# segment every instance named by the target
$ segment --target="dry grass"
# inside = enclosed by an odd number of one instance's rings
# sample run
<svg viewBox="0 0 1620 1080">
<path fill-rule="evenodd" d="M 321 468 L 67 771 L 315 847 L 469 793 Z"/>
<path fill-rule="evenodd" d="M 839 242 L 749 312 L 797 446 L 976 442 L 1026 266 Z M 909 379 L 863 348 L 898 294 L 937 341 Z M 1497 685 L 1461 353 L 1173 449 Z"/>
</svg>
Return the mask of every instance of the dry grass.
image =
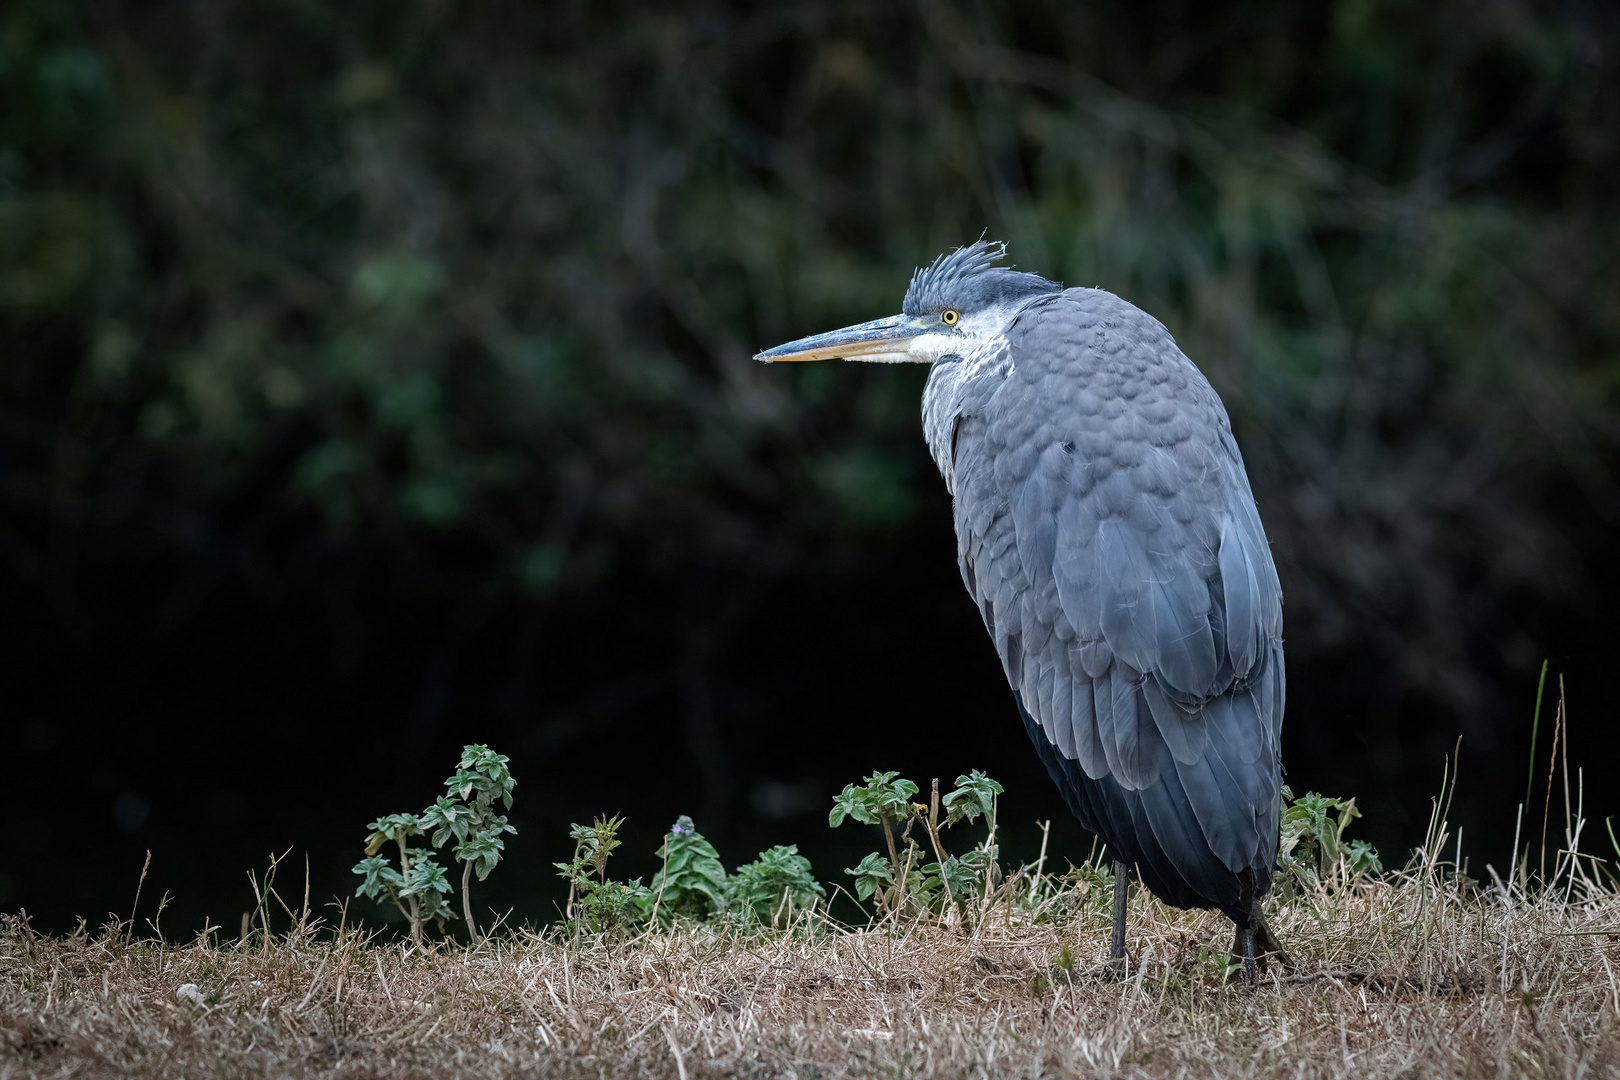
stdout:
<svg viewBox="0 0 1620 1080">
<path fill-rule="evenodd" d="M 27 1076 L 795 1076 L 1338 1076 L 1620 1076 L 1620 896 L 1566 862 L 1565 875 L 1535 897 L 1496 883 L 1484 891 L 1428 860 L 1405 873 L 1311 892 L 1275 906 L 1274 925 L 1300 965 L 1292 974 L 1272 970 L 1257 989 L 1223 978 L 1228 927 L 1215 915 L 1171 911 L 1135 891 L 1131 918 L 1132 966 L 1124 982 L 1103 978 L 1107 917 L 1099 897 L 1055 896 L 1072 914 L 1036 924 L 1005 906 L 972 933 L 934 925 L 741 936 L 705 927 L 655 932 L 622 943 L 582 942 L 516 931 L 472 949 L 381 944 L 360 933 L 305 926 L 270 942 L 221 946 L 127 939 L 127 927 L 63 937 L 37 937 L 15 920 L 0 931 L 0 1077 Z"/>
</svg>

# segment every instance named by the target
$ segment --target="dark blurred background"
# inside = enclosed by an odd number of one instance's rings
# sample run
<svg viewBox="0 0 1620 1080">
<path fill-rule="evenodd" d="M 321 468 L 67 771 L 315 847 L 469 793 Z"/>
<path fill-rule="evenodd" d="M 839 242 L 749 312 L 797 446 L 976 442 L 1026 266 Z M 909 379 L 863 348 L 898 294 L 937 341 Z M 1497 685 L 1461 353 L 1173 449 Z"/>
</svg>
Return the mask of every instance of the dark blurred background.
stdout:
<svg viewBox="0 0 1620 1080">
<path fill-rule="evenodd" d="M 169 892 L 166 931 L 193 932 L 205 914 L 233 929 L 250 896 L 245 872 L 290 847 L 296 880 L 308 855 L 315 903 L 349 891 L 367 820 L 429 803 L 465 741 L 509 753 L 519 785 L 508 861 L 476 896 L 533 921 L 554 917 L 568 822 L 606 811 L 630 816 L 621 870 L 648 874 L 662 829 L 688 812 L 734 865 L 770 843 L 797 841 L 829 882 L 874 844 L 871 835 L 825 827 L 829 794 L 871 769 L 894 768 L 922 783 L 980 766 L 1004 782 L 1008 845 L 1030 856 L 1049 817 L 1058 860 L 1090 851 L 1036 762 L 956 566 L 948 500 L 919 438 L 920 367 L 754 364 L 757 347 L 897 310 L 911 267 L 988 232 L 1027 270 L 1115 291 L 1162 318 L 1227 400 L 1285 584 L 1290 696 L 1284 749 L 1291 783 L 1360 799 L 1358 830 L 1397 864 L 1421 838 L 1445 760 L 1460 736 L 1464 854 L 1503 866 L 1525 785 L 1536 677 L 1544 657 L 1569 686 L 1571 766 L 1583 766 L 1588 815 L 1620 813 L 1612 701 L 1620 449 L 1620 18 L 1606 2 L 1085 3 L 828 0 L 751 9 L 729 4 L 25 0 L 0 12 L 0 763 L 0 910 L 26 907 L 45 928 L 127 911 L 148 849 L 143 917 Z"/>
</svg>

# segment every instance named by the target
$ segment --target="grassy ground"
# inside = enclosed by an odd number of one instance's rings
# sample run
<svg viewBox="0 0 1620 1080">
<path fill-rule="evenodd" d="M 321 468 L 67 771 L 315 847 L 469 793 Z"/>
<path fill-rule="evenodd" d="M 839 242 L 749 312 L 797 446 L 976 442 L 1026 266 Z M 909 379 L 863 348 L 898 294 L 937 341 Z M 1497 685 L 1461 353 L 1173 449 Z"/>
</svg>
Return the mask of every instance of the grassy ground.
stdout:
<svg viewBox="0 0 1620 1080">
<path fill-rule="evenodd" d="M 1273 924 L 1297 963 L 1292 972 L 1273 966 L 1256 989 L 1227 977 L 1228 926 L 1216 915 L 1172 911 L 1133 891 L 1129 976 L 1105 978 L 1107 915 L 1101 888 L 1043 882 L 1044 917 L 1033 922 L 1028 904 L 994 907 L 977 928 L 888 924 L 852 931 L 805 924 L 790 933 L 742 935 L 706 926 L 654 932 L 616 943 L 510 931 L 473 949 L 443 944 L 419 950 L 307 924 L 275 939 L 224 945 L 129 939 L 127 927 L 63 937 L 33 936 L 18 919 L 0 925 L 0 1077 L 390 1076 L 699 1077 L 1036 1076 L 1620 1076 L 1620 895 L 1570 864 L 1546 891 L 1473 884 L 1429 859 L 1401 874 L 1312 889 L 1273 904 Z"/>
</svg>

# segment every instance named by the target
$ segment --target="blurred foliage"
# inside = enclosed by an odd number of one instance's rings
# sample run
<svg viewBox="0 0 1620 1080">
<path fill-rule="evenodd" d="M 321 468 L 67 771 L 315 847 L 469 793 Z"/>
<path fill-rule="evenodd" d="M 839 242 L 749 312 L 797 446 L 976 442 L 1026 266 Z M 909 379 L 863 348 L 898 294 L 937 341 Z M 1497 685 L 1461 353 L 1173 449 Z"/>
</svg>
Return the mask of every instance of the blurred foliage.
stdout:
<svg viewBox="0 0 1620 1080">
<path fill-rule="evenodd" d="M 503 586 L 542 594 L 586 587 L 629 557 L 665 567 L 722 559 L 768 571 L 816 564 L 907 519 L 917 485 L 935 484 L 916 432 L 921 369 L 755 365 L 757 347 L 897 309 L 910 267 L 988 230 L 1028 269 L 1117 291 L 1162 318 L 1229 401 L 1284 574 L 1292 648 L 1368 645 L 1462 707 L 1473 701 L 1469 650 L 1503 594 L 1552 595 L 1579 580 L 1578 560 L 1548 500 L 1563 490 L 1612 515 L 1620 306 L 1615 12 L 1599 4 L 1236 3 L 1193 16 L 1179 4 L 1104 7 L 1048 2 L 632 6 L 567 3 L 32 3 L 0 13 L 0 511 L 40 526 L 0 535 L 14 573 L 69 573 L 59 538 L 85 528 L 159 535 L 182 548 L 198 542 L 191 508 L 228 516 L 246 503 L 317 515 L 329 537 L 416 544 L 450 533 L 486 552 Z"/>
</svg>

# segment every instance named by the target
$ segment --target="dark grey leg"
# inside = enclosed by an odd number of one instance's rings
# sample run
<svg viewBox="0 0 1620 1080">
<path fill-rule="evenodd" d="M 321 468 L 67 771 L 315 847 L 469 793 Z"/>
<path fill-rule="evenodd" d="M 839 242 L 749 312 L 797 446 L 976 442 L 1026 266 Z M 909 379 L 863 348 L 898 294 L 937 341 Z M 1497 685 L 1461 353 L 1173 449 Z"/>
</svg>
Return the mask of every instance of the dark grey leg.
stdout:
<svg viewBox="0 0 1620 1080">
<path fill-rule="evenodd" d="M 1257 982 L 1257 971 L 1254 944 L 1254 931 L 1248 928 L 1238 927 L 1235 930 L 1232 954 L 1234 959 L 1241 959 L 1248 984 L 1253 987 Z"/>
<path fill-rule="evenodd" d="M 1256 903 L 1251 914 L 1251 925 L 1255 939 L 1256 959 L 1261 971 L 1265 970 L 1267 956 L 1273 956 L 1287 969 L 1292 969 L 1293 962 L 1265 921 L 1260 911 L 1260 905 Z"/>
<path fill-rule="evenodd" d="M 1124 974 L 1125 948 L 1125 931 L 1129 884 L 1128 869 L 1124 863 L 1116 860 L 1114 864 L 1115 881 L 1114 898 L 1114 918 L 1111 945 L 1111 966 L 1116 967 L 1120 974 Z"/>
</svg>

